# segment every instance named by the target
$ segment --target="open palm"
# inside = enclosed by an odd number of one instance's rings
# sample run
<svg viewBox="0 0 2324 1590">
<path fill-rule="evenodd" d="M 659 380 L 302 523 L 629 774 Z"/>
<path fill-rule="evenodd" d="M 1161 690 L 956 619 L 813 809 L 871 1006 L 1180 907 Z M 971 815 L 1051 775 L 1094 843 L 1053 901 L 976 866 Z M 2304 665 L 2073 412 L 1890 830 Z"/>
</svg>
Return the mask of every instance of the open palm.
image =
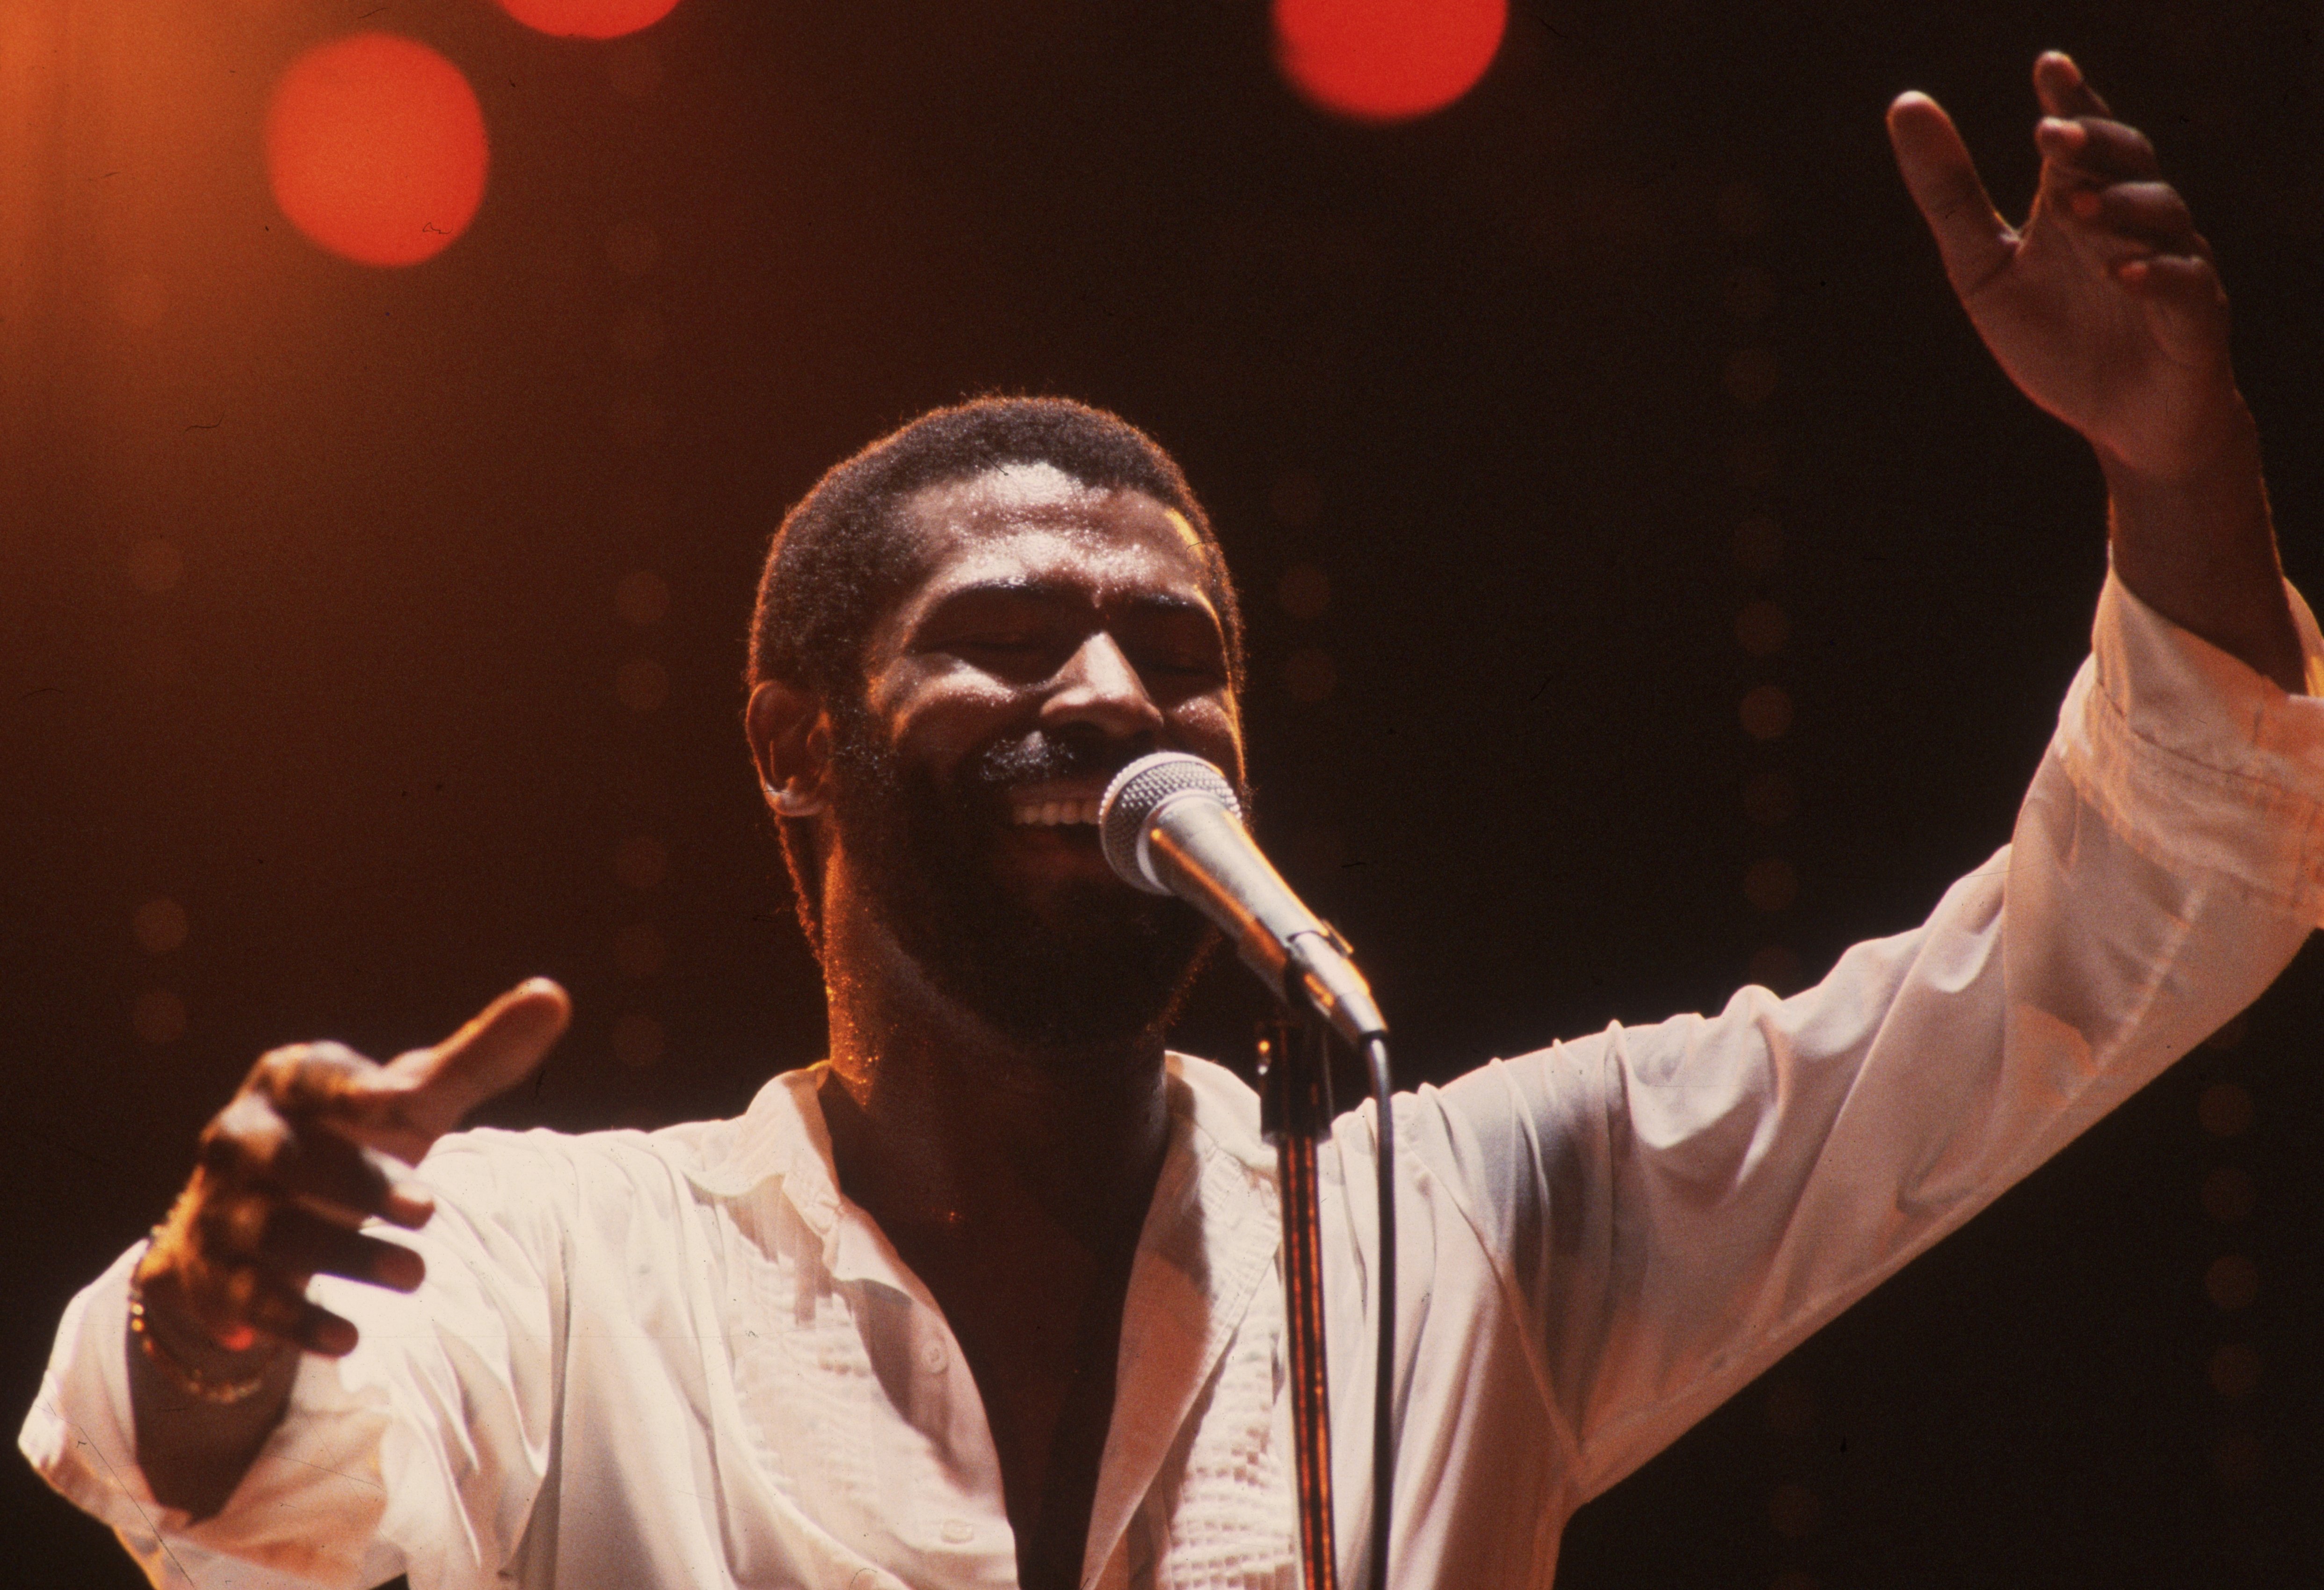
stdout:
<svg viewBox="0 0 2324 1590">
<path fill-rule="evenodd" d="M 2039 190 L 2024 226 L 2012 228 L 1996 210 L 1949 116 L 1924 94 L 1904 94 L 1889 108 L 1888 128 L 1905 181 L 1936 237 L 1949 277 L 1981 337 L 2012 380 L 2036 403 L 2084 435 L 2106 458 L 2157 478 L 2191 475 L 2215 448 L 2222 419 L 2240 410 L 2227 356 L 2227 303 L 2206 245 L 2178 193 L 2162 179 L 2152 146 L 2140 133 L 2115 120 L 2069 57 L 2052 52 L 2037 60 L 2034 82 L 2045 116 L 2035 133 L 2043 161 Z"/>
</svg>

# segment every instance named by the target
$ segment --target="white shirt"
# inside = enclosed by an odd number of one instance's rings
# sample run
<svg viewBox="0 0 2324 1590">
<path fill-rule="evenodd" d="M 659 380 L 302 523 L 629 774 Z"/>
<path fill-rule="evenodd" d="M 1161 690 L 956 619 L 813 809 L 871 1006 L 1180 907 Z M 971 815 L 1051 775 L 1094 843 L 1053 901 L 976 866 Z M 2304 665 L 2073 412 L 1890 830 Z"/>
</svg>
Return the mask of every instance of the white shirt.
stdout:
<svg viewBox="0 0 2324 1590">
<path fill-rule="evenodd" d="M 1950 889 L 1921 929 L 1852 948 L 1817 987 L 1785 1000 L 1747 987 L 1720 1013 L 1605 1032 L 1506 1061 L 1400 1099 L 1395 1583 L 1413 1587 L 1547 1585 L 1565 1520 L 1855 1299 L 1942 1236 L 2257 995 L 2324 915 L 2324 701 L 2290 697 L 2108 583 L 2095 638 L 2006 849 Z M 978 1392 L 941 1312 L 873 1223 L 838 1191 L 811 1069 L 775 1077 L 742 1117 L 643 1133 L 464 1132 L 443 1139 L 423 1164 L 440 1212 L 418 1237 L 429 1280 L 413 1298 L 323 1279 L 315 1295 L 363 1329 L 346 1360 L 305 1359 L 285 1419 L 222 1513 L 198 1525 L 154 1501 L 134 1462 L 123 1354 L 127 1253 L 72 1303 L 21 1445 L 54 1486 L 115 1528 L 156 1584 L 237 1590 L 366 1585 L 407 1570 L 416 1590 L 715 1590 L 724 1586 L 939 1590 L 1016 1583 L 999 1466 Z M 1090 1590 L 1296 1584 L 1274 1163 L 1249 1088 L 1215 1065 L 1171 1057 L 1171 1141 L 1134 1263 L 1084 1572 Z M 1321 1158 L 1342 1582 L 1360 1576 L 1370 1495 L 1373 1114 L 1344 1115 Z M 2324 685 L 2324 643 L 2296 598 L 2313 691 Z"/>
</svg>

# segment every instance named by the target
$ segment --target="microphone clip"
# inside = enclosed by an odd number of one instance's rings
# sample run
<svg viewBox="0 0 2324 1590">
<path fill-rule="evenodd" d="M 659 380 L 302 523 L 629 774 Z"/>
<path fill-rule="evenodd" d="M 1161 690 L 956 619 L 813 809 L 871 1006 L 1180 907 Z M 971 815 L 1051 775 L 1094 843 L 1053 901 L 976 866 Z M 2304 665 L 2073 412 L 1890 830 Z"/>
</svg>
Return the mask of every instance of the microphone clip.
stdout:
<svg viewBox="0 0 2324 1590">
<path fill-rule="evenodd" d="M 1268 1142 L 1279 1146 L 1287 1140 L 1319 1142 L 1327 1135 L 1336 1113 L 1333 1092 L 1327 1029 L 1311 1015 L 1301 1019 L 1278 1014 L 1260 1021 L 1256 1046 L 1259 1082 L 1261 1133 Z"/>
</svg>

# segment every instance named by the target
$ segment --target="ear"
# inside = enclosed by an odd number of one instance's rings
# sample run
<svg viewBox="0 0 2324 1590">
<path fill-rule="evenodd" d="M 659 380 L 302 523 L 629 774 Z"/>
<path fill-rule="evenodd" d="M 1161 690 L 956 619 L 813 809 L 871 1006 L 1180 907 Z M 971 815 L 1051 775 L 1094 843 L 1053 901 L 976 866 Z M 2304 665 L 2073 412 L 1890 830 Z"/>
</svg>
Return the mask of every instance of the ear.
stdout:
<svg viewBox="0 0 2324 1590">
<path fill-rule="evenodd" d="M 744 715 L 746 735 L 767 800 L 778 818 L 804 818 L 816 815 L 827 808 L 829 726 L 817 694 L 781 680 L 767 679 L 752 689 Z"/>
</svg>

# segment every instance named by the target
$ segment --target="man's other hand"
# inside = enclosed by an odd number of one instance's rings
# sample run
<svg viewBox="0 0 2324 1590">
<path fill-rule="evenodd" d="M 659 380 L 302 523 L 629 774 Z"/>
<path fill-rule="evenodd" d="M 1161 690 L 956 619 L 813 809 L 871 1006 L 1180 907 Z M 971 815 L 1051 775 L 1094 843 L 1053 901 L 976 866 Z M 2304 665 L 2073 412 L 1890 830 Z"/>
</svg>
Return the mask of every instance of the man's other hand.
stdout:
<svg viewBox="0 0 2324 1590">
<path fill-rule="evenodd" d="M 2043 159 L 2038 191 L 2024 226 L 2012 228 L 1997 211 L 1950 116 L 1927 95 L 1908 91 L 1890 105 L 1886 125 L 1905 183 L 1935 236 L 1950 282 L 1986 346 L 2027 397 L 2083 435 L 2095 448 L 2110 488 L 2114 569 L 2126 586 L 2152 608 L 2296 693 L 2304 687 L 2302 653 L 2277 563 L 2254 423 L 2236 386 L 2228 352 L 2229 309 L 2208 245 L 2142 133 L 2116 120 L 2070 57 L 2051 51 L 2036 60 L 2033 79 L 2043 112 L 2034 134 Z"/>
<path fill-rule="evenodd" d="M 1906 185 L 1935 235 L 1950 280 L 1986 345 L 2025 395 L 2116 458 L 2147 474 L 2182 475 L 2205 461 L 2222 410 L 2239 407 L 2227 354 L 2228 307 L 2207 245 L 2179 194 L 2163 180 L 2153 147 L 2140 132 L 2116 120 L 2069 57 L 2052 51 L 2037 60 L 2034 81 L 2043 113 L 2034 134 L 2043 160 L 2039 189 L 2023 228 L 2012 228 L 1997 211 L 1950 118 L 1930 97 L 1915 92 L 1901 95 L 1888 109 L 1887 126 Z"/>
</svg>

